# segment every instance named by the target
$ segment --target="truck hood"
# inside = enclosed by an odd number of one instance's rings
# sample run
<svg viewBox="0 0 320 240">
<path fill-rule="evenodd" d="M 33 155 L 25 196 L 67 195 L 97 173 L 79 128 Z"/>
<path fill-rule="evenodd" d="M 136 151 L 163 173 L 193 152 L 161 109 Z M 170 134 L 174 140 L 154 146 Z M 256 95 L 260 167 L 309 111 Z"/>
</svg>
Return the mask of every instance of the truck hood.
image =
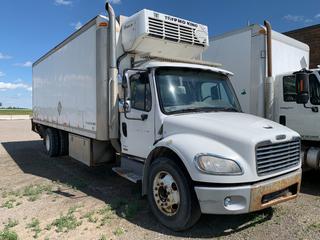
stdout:
<svg viewBox="0 0 320 240">
<path fill-rule="evenodd" d="M 186 114 L 166 116 L 163 123 L 163 140 L 164 144 L 169 145 L 174 149 L 181 158 L 187 160 L 186 166 L 195 166 L 192 162 L 197 154 L 210 154 L 235 160 L 242 167 L 244 174 L 237 176 L 218 176 L 200 173 L 195 169 L 189 167 L 189 171 L 193 179 L 200 182 L 230 183 L 253 182 L 276 176 L 293 170 L 293 168 L 288 169 L 262 176 L 257 176 L 256 165 L 256 148 L 259 143 L 276 143 L 289 141 L 299 136 L 297 133 L 284 126 L 268 120 L 248 114 L 233 112 L 212 112 L 210 113 L 200 113 Z M 295 169 L 300 167 L 298 165 Z"/>
<path fill-rule="evenodd" d="M 213 112 L 209 113 L 204 113 L 172 115 L 165 118 L 163 127 L 164 133 L 164 137 L 174 134 L 185 133 L 200 135 L 213 139 L 234 149 L 234 150 L 238 149 L 242 150 L 255 147 L 257 143 L 265 141 L 270 141 L 273 143 L 286 141 L 290 140 L 294 137 L 300 137 L 297 133 L 284 126 L 269 120 L 258 117 L 248 114 L 233 112 Z"/>
</svg>

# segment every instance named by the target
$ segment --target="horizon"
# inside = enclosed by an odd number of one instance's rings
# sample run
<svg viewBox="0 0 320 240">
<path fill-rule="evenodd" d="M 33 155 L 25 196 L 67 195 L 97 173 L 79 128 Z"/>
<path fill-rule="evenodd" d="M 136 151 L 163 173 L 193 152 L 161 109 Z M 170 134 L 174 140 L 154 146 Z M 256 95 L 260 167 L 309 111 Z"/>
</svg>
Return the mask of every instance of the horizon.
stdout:
<svg viewBox="0 0 320 240">
<path fill-rule="evenodd" d="M 0 102 L 3 108 L 7 107 L 32 108 L 32 64 L 38 59 L 57 45 L 98 14 L 105 15 L 104 4 L 103 0 L 86 1 L 82 0 L 34 0 L 31 5 L 28 1 L 15 1 L 3 0 L 0 5 L 2 10 L 0 25 L 3 36 L 0 40 Z M 110 0 L 117 15 L 124 15 L 129 16 L 145 8 L 175 16 L 195 22 L 208 25 L 210 37 L 247 26 L 249 24 L 263 24 L 263 20 L 269 20 L 274 30 L 281 32 L 286 32 L 309 26 L 320 24 L 320 10 L 313 8 L 309 10 L 309 6 L 316 5 L 316 0 L 309 0 L 307 4 L 302 5 L 296 0 L 291 2 L 289 7 L 285 2 L 270 1 L 266 5 L 264 1 L 245 0 L 241 1 L 230 0 L 216 2 L 208 0 L 187 3 L 181 0 L 171 1 L 142 0 L 138 1 L 126 0 Z"/>
</svg>

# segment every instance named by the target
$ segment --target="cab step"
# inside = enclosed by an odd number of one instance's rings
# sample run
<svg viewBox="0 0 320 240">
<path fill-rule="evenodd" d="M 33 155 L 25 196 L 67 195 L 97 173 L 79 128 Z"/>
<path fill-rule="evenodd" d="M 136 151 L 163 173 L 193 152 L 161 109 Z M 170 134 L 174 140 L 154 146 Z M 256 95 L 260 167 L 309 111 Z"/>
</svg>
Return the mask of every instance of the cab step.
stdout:
<svg viewBox="0 0 320 240">
<path fill-rule="evenodd" d="M 142 180 L 142 176 L 135 173 L 134 172 L 127 169 L 126 169 L 119 167 L 115 167 L 111 169 L 120 176 L 125 178 L 130 181 L 134 183 L 137 183 Z"/>
</svg>

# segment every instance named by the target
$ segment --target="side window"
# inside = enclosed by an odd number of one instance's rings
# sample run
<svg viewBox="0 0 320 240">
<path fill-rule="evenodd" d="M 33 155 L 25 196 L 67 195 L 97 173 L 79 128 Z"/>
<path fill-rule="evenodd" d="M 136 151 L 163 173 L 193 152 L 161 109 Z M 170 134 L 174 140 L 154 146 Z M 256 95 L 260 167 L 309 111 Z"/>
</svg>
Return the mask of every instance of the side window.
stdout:
<svg viewBox="0 0 320 240">
<path fill-rule="evenodd" d="M 284 101 L 287 102 L 295 102 L 296 100 L 296 87 L 295 76 L 291 75 L 293 76 L 287 76 L 283 77 L 283 93 Z"/>
<path fill-rule="evenodd" d="M 316 105 L 320 105 L 320 84 L 318 80 L 314 74 L 313 74 L 311 75 L 310 76 L 309 81 L 310 87 L 309 85 L 310 96 L 310 100 L 311 104 Z"/>
<path fill-rule="evenodd" d="M 138 73 L 133 75 L 130 78 L 131 101 L 131 106 L 134 110 L 135 109 L 148 112 L 151 110 L 152 102 L 150 84 L 147 76 L 143 74 Z"/>
</svg>

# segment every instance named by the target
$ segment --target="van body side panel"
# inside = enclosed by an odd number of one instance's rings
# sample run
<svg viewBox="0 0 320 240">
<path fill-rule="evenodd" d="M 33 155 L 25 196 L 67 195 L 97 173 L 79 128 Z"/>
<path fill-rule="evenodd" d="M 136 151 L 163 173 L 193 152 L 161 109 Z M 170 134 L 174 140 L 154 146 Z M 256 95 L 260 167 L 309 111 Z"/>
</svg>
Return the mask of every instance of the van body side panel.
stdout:
<svg viewBox="0 0 320 240">
<path fill-rule="evenodd" d="M 245 30 L 247 31 L 240 32 L 235 35 L 230 35 L 223 38 L 217 39 L 213 39 L 210 44 L 210 46 L 203 54 L 203 59 L 209 61 L 217 62 L 222 64 L 222 68 L 233 72 L 234 76 L 230 78 L 238 98 L 241 104 L 242 110 L 245 112 L 250 112 L 250 103 L 251 89 L 250 85 L 251 73 L 251 29 Z"/>
<path fill-rule="evenodd" d="M 108 140 L 108 107 L 107 60 L 107 49 L 106 45 L 107 33 L 107 29 L 97 28 L 96 23 L 99 19 L 99 15 L 94 22 L 75 33 L 77 36 L 72 38 L 53 50 L 34 64 L 33 69 L 33 116 L 34 122 L 60 129 L 73 133 L 99 140 Z"/>
</svg>

